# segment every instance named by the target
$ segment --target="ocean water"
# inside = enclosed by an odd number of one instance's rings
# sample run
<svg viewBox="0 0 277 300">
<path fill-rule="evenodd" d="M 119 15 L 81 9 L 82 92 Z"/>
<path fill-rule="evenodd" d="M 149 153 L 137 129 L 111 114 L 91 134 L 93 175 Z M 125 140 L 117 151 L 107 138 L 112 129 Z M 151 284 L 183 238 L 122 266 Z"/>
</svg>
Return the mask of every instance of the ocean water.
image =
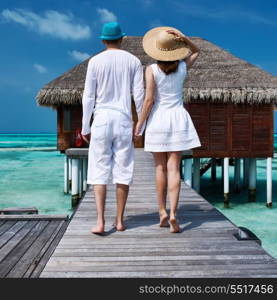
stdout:
<svg viewBox="0 0 277 300">
<path fill-rule="evenodd" d="M 11 207 L 29 207 L 34 206 L 38 208 L 40 214 L 72 214 L 70 195 L 64 195 L 63 188 L 63 169 L 64 155 L 56 150 L 57 138 L 56 134 L 0 134 L 0 208 Z M 247 189 L 242 190 L 240 194 L 233 193 L 233 167 L 230 166 L 230 208 L 224 208 L 223 203 L 223 188 L 221 182 L 221 169 L 217 166 L 217 174 L 218 178 L 216 182 L 211 181 L 209 170 L 201 178 L 201 194 L 228 218 L 238 226 L 246 227 L 256 234 L 262 241 L 262 245 L 268 253 L 277 258 L 277 135 L 275 135 L 275 156 L 273 160 L 273 208 L 268 208 L 265 206 L 266 202 L 266 160 L 262 159 L 258 159 L 257 164 L 257 187 L 256 202 L 247 202 Z"/>
<path fill-rule="evenodd" d="M 201 189 L 200 194 L 212 204 L 236 225 L 245 227 L 251 230 L 262 242 L 262 247 L 270 254 L 277 259 L 277 136 L 275 133 L 274 140 L 274 156 L 272 164 L 273 180 L 272 184 L 273 190 L 273 204 L 272 208 L 266 207 L 266 159 L 257 159 L 257 181 L 256 202 L 248 202 L 248 190 L 243 188 L 239 194 L 234 193 L 233 189 L 234 167 L 230 166 L 229 168 L 230 184 L 230 195 L 229 199 L 230 203 L 230 208 L 224 208 L 223 201 L 223 187 L 221 181 L 221 167 L 217 166 L 217 179 L 215 183 L 211 179 L 211 173 L 209 169 L 201 178 Z M 241 179 L 242 177 L 242 167 L 241 169 Z"/>
<path fill-rule="evenodd" d="M 63 167 L 64 155 L 56 150 L 57 138 L 56 134 L 0 134 L 0 208 L 13 207 L 37 207 L 40 214 L 66 214 L 71 215 L 72 211 L 71 206 L 71 199 L 70 195 L 64 195 L 63 188 Z"/>
</svg>

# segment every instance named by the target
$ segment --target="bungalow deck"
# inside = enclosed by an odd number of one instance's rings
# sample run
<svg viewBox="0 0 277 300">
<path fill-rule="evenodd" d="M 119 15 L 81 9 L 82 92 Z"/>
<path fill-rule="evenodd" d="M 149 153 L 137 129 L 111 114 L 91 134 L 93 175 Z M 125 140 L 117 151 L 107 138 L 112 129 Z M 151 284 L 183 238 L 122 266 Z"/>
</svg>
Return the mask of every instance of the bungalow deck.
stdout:
<svg viewBox="0 0 277 300">
<path fill-rule="evenodd" d="M 154 172 L 152 156 L 140 149 L 136 149 L 136 158 L 134 182 L 130 189 L 129 197 L 126 208 L 126 221 L 127 229 L 124 233 L 115 231 L 112 226 L 114 219 L 116 205 L 113 185 L 108 186 L 106 209 L 106 235 L 102 236 L 91 234 L 90 230 L 96 219 L 94 197 L 90 187 L 80 203 L 65 233 L 40 276 L 44 278 L 63 277 L 101 277 L 124 277 L 158 277 L 162 278 L 175 277 L 189 278 L 196 277 L 277 277 L 277 261 L 266 252 L 255 240 L 238 240 L 235 236 L 238 232 L 238 227 L 229 220 L 202 197 L 189 187 L 182 183 L 179 209 L 179 217 L 182 230 L 180 234 L 171 234 L 167 228 L 159 228 L 158 224 L 159 220 L 155 195 Z"/>
<path fill-rule="evenodd" d="M 65 230 L 68 223 L 68 219 L 66 215 L 57 215 L 53 216 L 49 215 L 34 215 L 0 215 L 0 278 L 34 278 L 39 276 L 64 233 Z"/>
</svg>

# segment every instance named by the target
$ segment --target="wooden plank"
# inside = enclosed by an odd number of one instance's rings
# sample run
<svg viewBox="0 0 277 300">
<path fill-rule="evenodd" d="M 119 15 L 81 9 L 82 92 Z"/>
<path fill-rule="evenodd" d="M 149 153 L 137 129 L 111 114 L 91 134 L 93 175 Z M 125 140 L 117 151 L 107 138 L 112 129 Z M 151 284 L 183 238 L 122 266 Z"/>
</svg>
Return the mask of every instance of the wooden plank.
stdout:
<svg viewBox="0 0 277 300">
<path fill-rule="evenodd" d="M 39 220 L 41 221 L 46 220 L 44 221 L 50 220 L 54 220 L 52 219 L 59 220 L 64 220 L 68 219 L 68 215 L 0 215 L 0 220 L 5 220 L 28 221 Z"/>
<path fill-rule="evenodd" d="M 8 230 L 17 222 L 15 221 L 9 221 L 3 220 L 3 222 L 1 226 L 0 227 L 0 236 Z"/>
<path fill-rule="evenodd" d="M 94 259 L 90 257 L 56 257 L 52 256 L 47 265 L 45 270 L 49 268 L 53 268 L 57 267 L 57 272 L 59 266 L 63 265 L 67 265 L 69 267 L 74 265 L 105 266 L 109 266 L 111 265 L 115 267 L 126 266 L 132 265 L 133 266 L 145 266 L 143 265 L 155 266 L 168 265 L 173 266 L 182 265 L 185 269 L 189 269 L 189 266 L 199 266 L 199 267 L 207 265 L 214 265 L 215 269 L 219 265 L 223 265 L 226 267 L 230 265 L 238 265 L 236 266 L 245 265 L 250 267 L 254 264 L 263 264 L 267 266 L 271 266 L 276 267 L 276 261 L 272 259 L 265 260 L 263 257 L 259 258 L 255 257 L 255 259 L 248 259 L 246 260 L 242 258 L 230 259 L 216 259 L 212 258 L 208 260 L 194 259 L 188 259 L 186 256 L 186 259 L 165 260 L 161 257 L 154 260 L 144 260 L 143 258 L 131 261 L 129 260 L 116 260 Z"/>
<path fill-rule="evenodd" d="M 67 221 L 62 221 L 57 229 L 51 237 L 51 238 L 48 242 L 44 247 L 42 251 L 46 251 L 36 267 L 31 274 L 30 276 L 29 274 L 29 269 L 24 275 L 24 277 L 28 277 L 35 278 L 39 277 L 49 259 L 50 258 L 61 239 L 67 227 Z"/>
<path fill-rule="evenodd" d="M 7 276 L 10 277 L 19 278 L 23 277 L 25 273 L 31 274 L 38 265 L 43 257 L 46 251 L 56 235 L 56 233 L 60 230 L 62 226 L 64 221 L 53 221 L 49 222 L 45 221 L 41 221 L 46 225 L 41 228 L 41 233 L 31 246 L 25 253 L 17 262 L 13 269 L 9 272 Z"/>
<path fill-rule="evenodd" d="M 19 231 L 24 227 L 26 223 L 24 222 L 19 222 L 21 221 L 17 222 L 4 233 L 1 235 L 0 242 L 0 248 L 1 248 L 11 239 L 16 235 L 18 231 Z M 0 256 L 1 258 L 1 253 Z"/>
<path fill-rule="evenodd" d="M 118 261 L 127 261 L 131 262 L 145 260 L 143 261 L 166 260 L 177 260 L 175 261 L 184 260 L 193 260 L 198 261 L 205 260 L 209 261 L 210 260 L 232 260 L 243 259 L 247 260 L 264 259 L 264 261 L 268 260 L 272 261 L 272 258 L 265 253 L 263 254 L 259 254 L 247 255 L 243 254 L 213 255 L 196 255 L 198 256 L 190 255 L 174 255 L 152 256 L 147 255 L 133 256 L 106 256 L 100 256 L 96 257 L 92 256 L 89 256 L 89 259 L 93 261 L 111 261 L 109 262 Z M 53 257 L 61 257 L 57 255 L 55 250 Z M 80 259 L 84 258 L 86 256 L 76 256 Z M 70 256 L 71 258 L 75 256 Z"/>
<path fill-rule="evenodd" d="M 39 235 L 48 223 L 48 221 L 31 221 L 27 223 L 25 227 L 30 226 L 30 229 L 27 235 L 26 233 L 23 238 L 21 238 L 20 242 L 13 248 L 5 258 L 5 260 L 1 262 L 0 267 L 0 277 L 6 277 L 10 271 L 20 260 L 20 259 L 29 248 Z"/>
<path fill-rule="evenodd" d="M 247 271 L 245 269 L 243 276 L 241 270 L 228 270 L 223 271 L 211 270 L 205 272 L 201 270 L 195 271 L 193 274 L 190 270 L 186 271 L 156 271 L 142 272 L 144 271 L 122 272 L 119 271 L 115 272 L 61 272 L 57 271 L 53 272 L 48 272 L 46 271 L 43 275 L 43 277 L 68 278 L 79 278 L 77 277 L 86 278 L 111 278 L 109 277 L 118 278 L 143 278 L 147 277 L 152 278 L 181 278 L 204 277 L 208 277 L 208 278 L 216 276 L 221 277 L 232 277 L 235 275 L 242 277 L 256 276 L 257 272 L 256 269 Z M 277 271 L 271 270 L 262 270 L 260 273 L 262 277 L 266 277 L 266 275 L 277 277 Z"/>
<path fill-rule="evenodd" d="M 0 214 L 5 214 L 3 215 L 11 214 L 15 215 L 20 214 L 36 214 L 38 213 L 38 209 L 35 207 L 7 207 L 9 208 L 0 209 Z"/>
<path fill-rule="evenodd" d="M 154 247 L 149 249 L 127 250 L 122 253 L 118 250 L 114 251 L 113 252 L 111 248 L 106 250 L 102 249 L 88 249 L 78 248 L 74 249 L 56 248 L 54 257 L 107 257 L 130 257 L 130 259 L 142 256 L 148 257 L 159 256 L 161 257 L 166 256 L 195 256 L 195 257 L 204 255 L 211 256 L 215 255 L 220 256 L 222 253 L 222 249 L 197 249 L 193 250 L 175 249 L 170 249 L 166 248 L 164 249 Z M 264 252 L 262 248 L 258 249 L 256 248 L 252 249 L 246 248 L 242 248 L 238 249 L 224 249 L 224 255 L 236 255 L 239 250 L 240 255 L 264 255 Z"/>
<path fill-rule="evenodd" d="M 127 236 L 124 238 L 108 238 L 108 240 L 106 236 L 93 240 L 89 235 L 79 236 L 77 237 L 69 234 L 65 234 L 61 242 L 62 244 L 81 243 L 88 244 L 88 243 L 101 245 L 107 243 L 111 246 L 115 244 L 115 245 L 119 243 L 123 245 L 127 245 L 135 243 L 144 245 L 151 244 L 151 243 L 156 245 L 159 241 L 164 240 L 164 244 L 174 244 L 180 241 L 178 238 L 165 238 L 161 236 L 155 237 L 157 236 L 147 236 L 143 238 L 140 238 L 137 236 Z M 203 243 L 207 238 L 209 232 L 201 237 L 197 236 L 199 237 L 194 238 L 193 235 L 188 236 L 184 236 L 181 240 L 182 243 Z M 213 236 L 208 239 L 211 243 L 215 243 L 219 242 L 222 243 L 228 241 L 234 242 L 237 241 L 235 237 L 230 238 L 230 236 L 223 235 L 221 236 Z M 139 242 L 138 241 L 139 238 Z"/>
<path fill-rule="evenodd" d="M 165 237 L 168 233 L 166 232 L 166 228 L 163 228 L 162 231 L 156 234 L 152 231 L 150 226 L 146 228 L 142 228 L 137 225 L 131 226 L 133 225 L 127 224 L 127 228 L 128 232 L 129 233 L 124 236 L 130 236 L 133 234 L 134 237 L 138 237 L 139 239 L 142 235 L 146 235 L 153 238 L 155 235 L 158 237 Z M 90 230 L 92 226 L 89 226 L 83 229 L 71 229 L 67 234 L 79 236 L 82 236 L 91 235 L 91 234 Z M 203 228 L 211 230 L 217 226 L 219 225 L 217 224 L 209 224 L 205 226 L 201 224 L 201 229 Z M 112 232 L 115 236 L 114 228 L 110 225 L 108 229 L 107 227 L 106 235 L 111 235 Z M 185 232 L 187 228 L 184 228 L 181 224 L 181 233 Z M 196 230 L 191 230 L 191 235 L 193 235 Z M 207 230 L 206 234 L 209 233 Z M 204 237 L 204 234 L 201 235 Z M 229 227 L 230 229 L 233 227 Z M 152 228 L 154 227 L 153 225 Z"/>
<path fill-rule="evenodd" d="M 179 222 L 184 223 L 193 221 L 194 222 L 200 223 L 205 222 L 222 222 L 220 221 L 226 222 L 231 224 L 231 222 L 219 214 L 215 215 L 203 215 L 205 214 L 191 215 L 191 216 L 187 213 L 185 214 L 178 214 Z M 141 225 L 141 226 L 145 226 L 151 224 L 157 224 L 157 221 L 159 221 L 159 217 L 157 213 L 149 213 L 145 215 L 126 215 L 125 220 L 126 222 L 131 223 L 137 223 Z M 75 223 L 80 225 L 82 224 L 87 226 L 86 222 L 91 222 L 91 219 L 96 217 L 96 214 L 89 214 L 91 215 L 82 216 L 82 215 L 79 217 L 76 215 L 71 224 L 75 224 Z M 110 220 L 114 219 L 112 217 L 108 217 L 109 221 Z M 142 223 L 143 220 L 143 225 Z"/>
<path fill-rule="evenodd" d="M 206 227 L 212 228 L 224 226 L 226 229 L 227 227 L 234 228 L 234 226 L 227 220 L 219 218 L 211 218 L 213 217 L 205 219 L 205 218 L 194 219 L 194 218 L 185 219 L 187 218 L 179 218 L 179 224 L 184 227 L 184 230 L 188 230 L 193 222 L 196 222 L 191 226 L 199 228 Z M 152 219 L 154 220 L 148 219 L 141 219 L 144 223 L 142 226 L 141 222 L 136 218 L 132 218 L 131 216 L 127 219 L 125 219 L 126 227 L 129 229 L 134 228 L 138 228 L 138 230 L 147 230 L 151 228 L 155 230 L 164 230 L 158 226 L 159 222 L 156 217 Z M 91 224 L 91 220 L 87 220 L 86 218 L 82 218 L 75 221 L 75 219 L 73 224 L 78 225 L 75 230 L 81 231 L 88 228 Z M 112 225 L 114 218 L 111 217 L 107 219 L 107 225 Z"/>
<path fill-rule="evenodd" d="M 58 267 L 59 272 L 68 272 L 72 271 L 77 272 L 115 272 L 120 270 L 120 272 L 137 272 L 144 271 L 146 272 L 157 271 L 161 272 L 166 271 L 190 271 L 192 274 L 200 270 L 206 273 L 211 270 L 222 271 L 226 271 L 226 267 L 228 266 L 228 270 L 234 270 L 242 272 L 249 271 L 253 272 L 270 270 L 272 274 L 272 272 L 276 272 L 277 266 L 268 264 L 251 264 L 251 266 L 245 264 L 237 265 L 232 264 L 226 265 L 215 265 L 211 264 L 207 265 L 189 265 L 189 266 L 177 264 L 173 265 L 167 265 L 160 263 L 160 265 L 113 265 L 109 264 L 101 265 L 94 265 L 89 263 L 91 262 L 79 263 L 75 264 L 63 264 L 63 263 L 56 265 L 52 266 L 48 266 L 47 272 L 51 272 L 56 271 L 57 266 Z"/>
<path fill-rule="evenodd" d="M 1 248 L 0 255 L 0 272 L 2 263 L 6 263 L 9 261 L 5 259 L 21 241 L 28 233 L 37 223 L 37 221 L 30 221 L 30 222 L 23 224 L 23 225 L 20 231 L 15 234 L 12 239 L 10 239 L 8 243 L 7 243 Z"/>
<path fill-rule="evenodd" d="M 167 240 L 169 242 L 173 242 L 181 237 L 176 236 L 172 237 L 168 237 L 168 232 L 165 233 L 166 229 L 167 228 L 163 228 L 163 232 L 158 232 L 156 233 L 152 231 L 137 232 L 136 230 L 131 231 L 131 230 L 126 231 L 126 235 L 120 232 L 116 232 L 111 227 L 109 231 L 106 231 L 106 235 L 91 238 L 92 234 L 90 231 L 90 227 L 86 232 L 71 232 L 70 229 L 64 234 L 64 238 L 75 238 L 83 239 L 87 238 L 91 240 L 95 239 L 96 241 L 105 239 L 110 241 L 111 240 L 130 240 L 130 238 L 142 240 L 151 238 L 152 240 L 161 239 Z M 197 230 L 185 231 L 182 232 L 182 239 L 190 239 L 197 239 L 197 238 L 201 240 L 209 238 L 218 239 L 216 238 L 231 239 L 236 240 L 236 237 L 228 231 L 223 231 L 219 233 L 214 231 L 214 229 L 207 228 L 201 231 Z"/>
<path fill-rule="evenodd" d="M 165 245 L 164 243 L 160 243 L 156 242 L 154 246 L 151 243 L 147 244 L 112 244 L 107 243 L 103 244 L 95 243 L 86 243 L 80 244 L 71 242 L 73 243 L 60 243 L 57 248 L 57 252 L 62 249 L 69 251 L 72 249 L 75 251 L 82 249 L 86 249 L 86 251 L 92 250 L 93 252 L 100 251 L 106 252 L 109 251 L 120 251 L 120 250 L 137 252 L 140 251 L 147 251 L 160 250 L 160 251 L 172 249 L 172 245 Z M 251 250 L 260 249 L 257 243 L 253 244 L 254 243 L 243 245 L 228 241 L 219 241 L 213 245 L 210 243 L 196 243 L 195 244 L 193 240 L 189 245 L 184 246 L 183 242 L 176 242 L 174 245 L 174 250 L 179 251 L 193 251 L 191 250 L 201 251 L 217 250 L 222 250 L 222 247 L 227 247 L 228 244 L 228 250 Z"/>
<path fill-rule="evenodd" d="M 186 218 L 190 218 L 204 217 L 206 216 L 207 218 L 212 217 L 222 216 L 219 212 L 215 210 L 204 211 L 188 211 L 184 210 L 179 212 L 178 211 L 178 216 L 180 216 Z M 86 220 L 91 221 L 96 215 L 96 211 L 91 209 L 90 211 L 84 210 L 82 211 L 80 210 L 76 212 L 72 221 L 71 220 L 71 224 L 76 221 L 79 220 Z M 141 218 L 158 218 L 159 216 L 157 211 L 150 213 L 146 216 L 146 215 L 141 214 Z M 125 215 L 126 219 L 130 216 L 137 216 L 137 210 L 133 209 L 128 209 L 127 213 Z M 112 216 L 113 218 L 114 216 L 114 211 L 113 214 L 108 214 L 108 217 Z M 149 211 L 145 209 L 144 211 L 149 213 Z M 144 210 L 140 210 L 140 214 L 142 211 Z M 106 212 L 104 216 L 107 216 Z"/>
</svg>

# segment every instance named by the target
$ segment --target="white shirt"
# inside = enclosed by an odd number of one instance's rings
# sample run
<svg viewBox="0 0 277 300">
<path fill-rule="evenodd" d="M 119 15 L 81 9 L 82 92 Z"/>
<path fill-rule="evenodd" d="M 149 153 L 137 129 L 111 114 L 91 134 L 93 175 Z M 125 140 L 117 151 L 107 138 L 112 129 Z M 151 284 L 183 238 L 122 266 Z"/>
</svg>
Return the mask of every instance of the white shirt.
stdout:
<svg viewBox="0 0 277 300">
<path fill-rule="evenodd" d="M 138 116 L 141 112 L 144 96 L 143 68 L 139 59 L 130 53 L 126 51 L 118 49 L 106 50 L 91 58 L 88 65 L 82 101 L 83 110 L 82 125 L 82 134 L 85 135 L 90 133 L 90 121 L 93 111 L 100 108 L 109 108 L 116 109 L 127 115 L 131 118 L 132 114 L 131 101 L 131 97 L 133 96 Z"/>
</svg>

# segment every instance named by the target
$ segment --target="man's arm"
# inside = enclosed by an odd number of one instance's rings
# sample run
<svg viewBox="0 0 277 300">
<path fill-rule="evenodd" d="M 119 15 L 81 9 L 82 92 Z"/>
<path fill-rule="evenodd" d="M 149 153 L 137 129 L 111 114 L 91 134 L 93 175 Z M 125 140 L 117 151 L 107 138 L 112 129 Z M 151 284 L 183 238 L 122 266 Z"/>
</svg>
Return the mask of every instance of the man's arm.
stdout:
<svg viewBox="0 0 277 300">
<path fill-rule="evenodd" d="M 96 87 L 96 78 L 94 74 L 92 69 L 92 65 L 91 60 L 88 65 L 86 76 L 85 85 L 82 100 L 83 115 L 82 118 L 82 130 L 81 132 L 83 136 L 89 135 L 90 133 L 90 121 L 94 108 L 95 103 Z"/>
<path fill-rule="evenodd" d="M 136 111 L 139 119 L 141 113 L 143 104 L 145 91 L 144 91 L 143 72 L 143 67 L 139 61 L 135 74 L 134 75 L 132 91 L 133 96 L 136 108 Z M 141 136 L 145 128 L 145 122 L 141 129 L 140 134 Z"/>
</svg>

